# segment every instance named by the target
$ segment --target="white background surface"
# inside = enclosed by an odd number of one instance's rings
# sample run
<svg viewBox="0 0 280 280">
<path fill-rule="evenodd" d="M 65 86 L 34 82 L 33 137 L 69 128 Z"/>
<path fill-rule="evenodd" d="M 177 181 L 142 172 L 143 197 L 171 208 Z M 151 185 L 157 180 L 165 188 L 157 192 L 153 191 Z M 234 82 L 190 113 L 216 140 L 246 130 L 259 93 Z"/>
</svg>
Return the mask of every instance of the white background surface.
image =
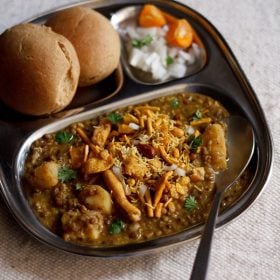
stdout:
<svg viewBox="0 0 280 280">
<path fill-rule="evenodd" d="M 213 245 L 211 263 L 209 270 L 209 279 L 253 279 L 280 279 L 280 164 L 279 157 L 280 125 L 280 27 L 280 0 L 274 0 L 221 0 L 217 1 L 213 0 L 187 0 L 181 1 L 199 12 L 212 22 L 225 38 L 236 56 L 255 91 L 264 109 L 273 135 L 275 146 L 275 158 L 272 176 L 264 192 L 254 205 L 243 215 L 237 220 L 215 233 L 215 241 Z M 129 279 L 188 279 L 197 247 L 199 241 L 193 241 L 182 246 L 166 250 L 156 255 L 118 260 L 102 260 L 72 255 L 57 251 L 34 240 L 21 229 L 13 219 L 0 198 L 0 279 L 19 279 L 23 280 L 28 279 Z M 45 11 L 65 4 L 77 2 L 72 0 L 50 0 L 46 1 L 32 0 L 0 0 L 0 30 Z"/>
</svg>

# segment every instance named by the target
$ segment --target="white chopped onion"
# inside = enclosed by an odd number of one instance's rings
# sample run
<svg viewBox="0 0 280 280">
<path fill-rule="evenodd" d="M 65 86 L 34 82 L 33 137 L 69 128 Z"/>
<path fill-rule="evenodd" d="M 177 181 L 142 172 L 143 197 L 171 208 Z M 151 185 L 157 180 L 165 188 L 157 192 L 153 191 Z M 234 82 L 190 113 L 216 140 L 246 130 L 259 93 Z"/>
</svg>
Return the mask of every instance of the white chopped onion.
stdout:
<svg viewBox="0 0 280 280">
<path fill-rule="evenodd" d="M 122 181 L 122 177 L 123 179 L 121 168 L 114 165 L 112 168 L 113 173 Z"/>
<path fill-rule="evenodd" d="M 179 49 L 175 47 L 174 47 L 170 47 L 168 53 L 170 57 L 175 58 L 177 55 L 178 57 Z"/>
<path fill-rule="evenodd" d="M 157 34 L 158 30 L 157 32 L 158 28 L 154 27 L 149 27 L 151 28 L 137 28 L 136 31 L 140 36 L 140 37 L 144 37 L 148 35 L 149 35 L 154 38 Z"/>
<path fill-rule="evenodd" d="M 183 177 L 186 176 L 186 171 L 183 169 L 178 167 L 178 168 L 175 169 L 175 173 L 179 176 Z"/>
<path fill-rule="evenodd" d="M 156 28 L 158 29 L 157 32 L 157 36 L 161 38 L 166 36 L 166 33 L 169 31 L 164 28 L 165 26 L 162 28 Z M 168 28 L 167 24 L 166 27 Z"/>
<path fill-rule="evenodd" d="M 138 124 L 134 123 L 129 123 L 129 125 L 128 125 L 131 129 L 135 130 L 139 130 L 140 128 L 140 126 Z"/>
<path fill-rule="evenodd" d="M 191 50 L 192 48 L 193 51 L 195 56 L 197 57 L 201 56 L 201 50 L 199 46 L 195 43 L 193 43 L 192 46 Z"/>
<path fill-rule="evenodd" d="M 166 32 L 170 31 L 169 30 L 169 26 L 168 25 L 164 25 L 162 28 L 162 30 L 164 30 Z"/>
<path fill-rule="evenodd" d="M 169 46 L 166 40 L 166 34 L 169 29 L 168 25 L 161 27 L 142 28 L 135 25 L 126 26 L 126 29 L 120 31 L 120 34 L 126 34 L 125 38 L 127 43 L 126 47 L 128 52 L 128 64 L 145 72 L 151 73 L 154 80 L 167 80 L 170 78 L 181 78 L 185 76 L 187 72 L 187 66 L 195 62 L 197 57 L 200 57 L 201 53 L 200 47 L 197 44 L 193 43 L 191 48 L 185 50 L 181 48 Z M 151 36 L 152 40 L 150 43 L 139 48 L 132 47 L 131 40 L 141 40 L 147 36 Z M 171 62 L 167 63 L 167 59 L 172 58 Z"/>
<path fill-rule="evenodd" d="M 180 50 L 179 53 L 179 58 L 183 59 L 183 61 L 189 65 L 194 63 L 195 61 L 195 56 L 194 52 L 187 52 Z"/>
<path fill-rule="evenodd" d="M 144 55 L 142 51 L 136 48 L 133 48 L 130 54 L 129 59 L 129 64 L 135 67 L 139 67 L 139 65 L 141 65 L 145 60 Z"/>
<path fill-rule="evenodd" d="M 161 59 L 154 61 L 151 66 L 152 74 L 153 78 L 155 79 L 162 80 L 165 75 L 166 75 L 167 71 L 163 65 L 162 64 L 160 60 Z"/>
<path fill-rule="evenodd" d="M 175 164 L 170 165 L 172 166 L 165 166 L 162 168 L 166 171 L 172 171 L 177 169 L 179 167 Z"/>
<path fill-rule="evenodd" d="M 160 57 L 158 53 L 154 52 L 152 53 L 149 55 L 148 55 L 146 60 L 145 61 L 145 62 L 147 66 L 151 66 L 153 62 L 154 63 L 155 61 L 159 61 L 160 59 Z"/>
<path fill-rule="evenodd" d="M 145 184 L 141 184 L 139 187 L 139 195 L 143 197 L 145 194 L 147 190 L 147 186 Z"/>
<path fill-rule="evenodd" d="M 140 39 L 140 36 L 135 28 L 136 27 L 131 26 L 127 26 L 126 29 L 124 29 L 127 34 L 130 38 Z"/>
<path fill-rule="evenodd" d="M 192 126 L 189 126 L 187 130 L 187 133 L 190 135 L 194 134 L 195 130 Z"/>
<path fill-rule="evenodd" d="M 169 71 L 171 75 L 172 76 L 176 78 L 181 78 L 185 76 L 187 68 L 187 66 L 179 63 L 174 63 L 169 66 Z"/>
<path fill-rule="evenodd" d="M 183 58 L 186 62 L 187 61 L 190 60 L 192 56 L 187 52 L 180 50 L 179 53 L 179 57 Z"/>
</svg>

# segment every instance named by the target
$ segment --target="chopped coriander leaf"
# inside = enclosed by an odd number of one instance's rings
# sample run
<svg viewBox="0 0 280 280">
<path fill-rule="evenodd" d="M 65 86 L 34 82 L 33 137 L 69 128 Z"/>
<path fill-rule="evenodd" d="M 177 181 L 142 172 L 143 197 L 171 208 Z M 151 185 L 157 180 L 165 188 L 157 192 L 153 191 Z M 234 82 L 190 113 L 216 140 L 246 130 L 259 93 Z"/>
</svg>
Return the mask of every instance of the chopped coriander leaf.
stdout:
<svg viewBox="0 0 280 280">
<path fill-rule="evenodd" d="M 167 66 L 172 64 L 174 61 L 174 60 L 171 56 L 167 56 L 166 59 L 166 64 Z"/>
<path fill-rule="evenodd" d="M 202 118 L 202 114 L 198 109 L 194 114 L 192 118 L 192 120 L 198 120 Z"/>
<path fill-rule="evenodd" d="M 62 182 L 67 182 L 73 179 L 76 179 L 77 176 L 76 171 L 73 170 L 67 167 L 60 167 L 58 171 L 58 179 Z"/>
<path fill-rule="evenodd" d="M 70 143 L 73 140 L 74 136 L 72 133 L 65 131 L 61 131 L 57 132 L 55 136 L 55 140 L 60 144 Z"/>
<path fill-rule="evenodd" d="M 193 135 L 192 134 L 189 138 L 188 143 L 190 147 L 191 151 L 196 152 L 198 148 L 198 147 L 202 145 L 202 137 L 203 136 L 199 135 L 196 137 Z"/>
<path fill-rule="evenodd" d="M 107 117 L 110 122 L 114 124 L 120 123 L 121 122 L 123 118 L 120 114 L 112 112 L 107 116 L 109 117 Z"/>
<path fill-rule="evenodd" d="M 121 233 L 122 229 L 123 230 L 125 225 L 123 221 L 121 220 L 116 220 L 114 221 L 110 224 L 109 231 L 111 235 L 113 235 Z"/>
<path fill-rule="evenodd" d="M 153 40 L 153 38 L 149 35 L 147 35 L 141 39 L 132 39 L 132 41 L 131 42 L 133 47 L 138 48 L 142 48 L 142 47 L 150 44 Z"/>
<path fill-rule="evenodd" d="M 188 210 L 189 211 L 193 211 L 193 210 L 198 208 L 197 202 L 194 196 L 190 196 L 188 197 L 187 197 L 184 204 L 184 208 Z"/>
<path fill-rule="evenodd" d="M 180 101 L 176 98 L 174 98 L 170 101 L 172 102 L 170 103 L 172 108 L 177 109 L 175 108 L 179 108 L 180 104 Z"/>
</svg>

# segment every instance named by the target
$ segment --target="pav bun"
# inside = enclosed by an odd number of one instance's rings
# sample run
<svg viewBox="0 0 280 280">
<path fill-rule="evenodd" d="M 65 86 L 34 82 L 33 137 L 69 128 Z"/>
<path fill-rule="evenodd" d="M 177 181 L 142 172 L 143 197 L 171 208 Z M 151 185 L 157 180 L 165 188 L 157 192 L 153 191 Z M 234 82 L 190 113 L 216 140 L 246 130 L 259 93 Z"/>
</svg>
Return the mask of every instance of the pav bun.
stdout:
<svg viewBox="0 0 280 280">
<path fill-rule="evenodd" d="M 46 25 L 51 27 L 56 32 L 63 35 L 71 41 L 75 48 L 78 56 L 81 68 L 79 86 L 87 86 L 95 84 L 110 75 L 118 66 L 120 57 L 120 40 L 117 32 L 113 27 L 108 19 L 99 13 L 89 8 L 77 7 L 64 10 L 57 13 L 47 21 Z"/>
<path fill-rule="evenodd" d="M 5 104 L 15 110 L 22 113 L 37 116 L 54 113 L 60 111 L 70 103 L 74 96 L 78 83 L 80 71 L 79 61 L 75 49 L 68 39 L 52 31 L 49 27 L 33 24 L 20 24 L 5 31 L 0 37 L 0 97 Z"/>
</svg>

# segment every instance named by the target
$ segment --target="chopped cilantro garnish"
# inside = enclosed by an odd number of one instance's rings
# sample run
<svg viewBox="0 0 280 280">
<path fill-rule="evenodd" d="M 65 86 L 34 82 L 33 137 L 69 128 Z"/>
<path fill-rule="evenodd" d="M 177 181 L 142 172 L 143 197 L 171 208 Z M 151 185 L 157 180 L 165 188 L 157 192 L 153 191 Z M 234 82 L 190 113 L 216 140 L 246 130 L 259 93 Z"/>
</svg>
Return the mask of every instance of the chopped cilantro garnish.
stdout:
<svg viewBox="0 0 280 280">
<path fill-rule="evenodd" d="M 188 197 L 187 197 L 184 204 L 184 208 L 188 210 L 189 211 L 193 211 L 193 210 L 198 208 L 197 202 L 194 196 L 190 196 Z"/>
<path fill-rule="evenodd" d="M 189 138 L 188 143 L 190 147 L 191 151 L 196 152 L 198 148 L 198 147 L 202 145 L 202 137 L 203 136 L 199 135 L 196 137 L 193 135 L 192 134 Z"/>
<path fill-rule="evenodd" d="M 61 167 L 60 169 L 59 167 L 58 174 L 58 179 L 62 182 L 67 182 L 73 179 L 76 179 L 77 176 L 76 171 L 73 170 L 67 167 Z"/>
<path fill-rule="evenodd" d="M 192 120 L 198 120 L 202 118 L 202 114 L 198 109 L 194 114 L 192 118 Z"/>
<path fill-rule="evenodd" d="M 120 123 L 121 122 L 123 118 L 120 114 L 113 112 L 112 112 L 107 116 L 109 117 L 107 117 L 110 122 L 114 124 Z"/>
<path fill-rule="evenodd" d="M 167 66 L 172 64 L 174 61 L 174 60 L 171 56 L 167 56 L 166 59 L 166 64 Z"/>
<path fill-rule="evenodd" d="M 70 143 L 73 140 L 74 136 L 72 133 L 65 131 L 61 131 L 57 132 L 55 136 L 55 140 L 60 144 Z"/>
<path fill-rule="evenodd" d="M 180 106 L 180 102 L 177 98 L 173 98 L 171 101 L 170 106 L 171 104 L 171 107 L 175 109 L 179 107 Z"/>
<path fill-rule="evenodd" d="M 142 48 L 144 46 L 148 45 L 152 42 L 153 38 L 149 35 L 147 35 L 141 39 L 132 39 L 132 41 L 131 42 L 133 47 L 138 48 Z"/>
<path fill-rule="evenodd" d="M 111 235 L 113 235 L 121 233 L 122 229 L 123 230 L 125 225 L 123 221 L 121 220 L 116 220 L 114 221 L 110 224 L 109 231 Z"/>
</svg>

